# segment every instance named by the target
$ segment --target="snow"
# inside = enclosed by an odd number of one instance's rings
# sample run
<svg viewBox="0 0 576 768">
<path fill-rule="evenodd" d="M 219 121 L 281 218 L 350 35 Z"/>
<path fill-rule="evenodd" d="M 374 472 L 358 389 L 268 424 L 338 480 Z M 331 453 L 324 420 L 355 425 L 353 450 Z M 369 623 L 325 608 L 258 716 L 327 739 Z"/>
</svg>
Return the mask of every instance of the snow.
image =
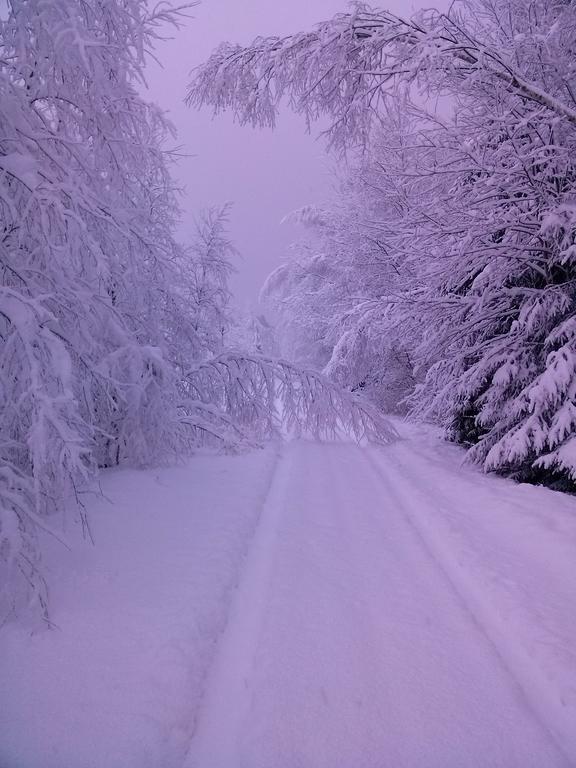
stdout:
<svg viewBox="0 0 576 768">
<path fill-rule="evenodd" d="M 183 467 L 153 471 L 115 471 L 107 473 L 102 482 L 103 497 L 90 502 L 90 514 L 96 546 L 85 543 L 68 552 L 55 543 L 45 562 L 51 586 L 51 618 L 58 629 L 31 633 L 25 627 L 9 624 L 0 629 L 0 767 L 5 768 L 165 768 L 182 764 L 214 643 L 224 624 L 228 599 L 258 517 L 275 460 L 275 449 L 234 458 L 202 455 Z"/>
<path fill-rule="evenodd" d="M 291 442 L 241 456 L 200 455 L 177 469 L 105 472 L 101 497 L 89 501 L 96 546 L 76 545 L 70 553 L 52 540 L 45 562 L 52 586 L 52 618 L 58 629 L 38 632 L 12 622 L 0 629 L 0 767 L 5 768 L 345 768 L 484 766 L 548 768 L 576 763 L 576 658 L 572 649 L 576 628 L 576 502 L 573 497 L 482 475 L 462 464 L 462 451 L 441 441 L 430 428 L 397 423 L 403 439 L 389 446 L 366 448 L 344 443 Z"/>
<path fill-rule="evenodd" d="M 32 190 L 36 188 L 40 183 L 42 178 L 40 174 L 36 163 L 33 158 L 22 154 L 18 152 L 11 152 L 0 156 L 0 169 L 6 172 L 28 186 Z"/>
</svg>

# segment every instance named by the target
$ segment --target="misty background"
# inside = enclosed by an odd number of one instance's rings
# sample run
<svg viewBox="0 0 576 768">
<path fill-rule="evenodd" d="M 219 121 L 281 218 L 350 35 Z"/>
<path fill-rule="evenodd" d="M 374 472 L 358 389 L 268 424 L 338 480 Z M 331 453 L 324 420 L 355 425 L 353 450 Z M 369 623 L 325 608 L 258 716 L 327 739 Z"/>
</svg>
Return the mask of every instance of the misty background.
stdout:
<svg viewBox="0 0 576 768">
<path fill-rule="evenodd" d="M 194 213 L 207 206 L 233 202 L 230 234 L 241 255 L 236 264 L 238 270 L 230 284 L 240 309 L 248 309 L 256 305 L 260 289 L 268 274 L 284 260 L 288 245 L 303 235 L 300 226 L 280 222 L 285 215 L 305 205 L 322 202 L 329 194 L 332 182 L 330 170 L 335 160 L 326 155 L 324 139 L 318 137 L 322 126 L 314 126 L 309 135 L 303 119 L 285 109 L 274 131 L 236 125 L 228 112 L 213 119 L 211 110 L 198 111 L 185 106 L 184 99 L 191 69 L 206 60 L 214 48 L 223 40 L 248 45 L 256 36 L 285 35 L 307 29 L 349 8 L 345 0 L 243 0 L 206 0 L 190 11 L 191 17 L 185 20 L 182 29 L 173 31 L 173 39 L 160 43 L 156 52 L 160 63 L 150 63 L 147 72 L 149 89 L 147 96 L 167 111 L 178 132 L 178 145 L 187 156 L 181 158 L 173 172 L 186 192 L 181 202 L 184 211 L 183 236 L 191 227 Z M 391 0 L 380 5 L 401 15 L 408 15 L 430 3 Z"/>
</svg>

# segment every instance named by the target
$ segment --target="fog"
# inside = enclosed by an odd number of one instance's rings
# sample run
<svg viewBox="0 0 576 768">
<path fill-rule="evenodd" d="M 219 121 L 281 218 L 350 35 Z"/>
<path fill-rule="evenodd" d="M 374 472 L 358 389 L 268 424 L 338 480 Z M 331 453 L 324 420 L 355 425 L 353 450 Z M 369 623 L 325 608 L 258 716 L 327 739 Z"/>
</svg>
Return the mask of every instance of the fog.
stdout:
<svg viewBox="0 0 576 768">
<path fill-rule="evenodd" d="M 149 97 L 166 109 L 178 131 L 178 144 L 185 155 L 178 164 L 176 175 L 185 192 L 182 202 L 184 211 L 183 234 L 190 228 L 193 215 L 202 207 L 230 201 L 234 203 L 231 219 L 231 234 L 242 256 L 237 264 L 238 272 L 231 283 L 238 302 L 242 306 L 254 304 L 264 279 L 284 259 L 288 245 L 302 234 L 297 226 L 280 222 L 286 214 L 305 205 L 320 202 L 329 194 L 331 182 L 330 169 L 335 160 L 326 156 L 324 140 L 318 137 L 322 125 L 308 135 L 303 119 L 285 110 L 274 131 L 238 126 L 227 113 L 212 119 L 211 110 L 196 111 L 185 106 L 183 101 L 191 69 L 206 59 L 215 46 L 226 40 L 248 45 L 257 35 L 283 35 L 305 29 L 346 9 L 346 3 L 341 0 L 292 0 L 285 2 L 266 0 L 207 0 L 191 11 L 181 30 L 173 33 L 173 39 L 159 43 L 157 53 L 161 66 L 152 63 L 148 69 Z M 416 6 L 396 0 L 387 4 L 391 11 L 410 15 Z"/>
</svg>

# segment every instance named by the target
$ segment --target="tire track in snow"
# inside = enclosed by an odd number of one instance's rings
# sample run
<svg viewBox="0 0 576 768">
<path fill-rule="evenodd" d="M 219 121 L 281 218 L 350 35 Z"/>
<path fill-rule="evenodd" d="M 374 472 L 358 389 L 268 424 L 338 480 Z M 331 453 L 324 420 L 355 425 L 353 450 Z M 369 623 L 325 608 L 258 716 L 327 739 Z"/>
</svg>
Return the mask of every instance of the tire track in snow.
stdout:
<svg viewBox="0 0 576 768">
<path fill-rule="evenodd" d="M 573 723 L 565 723 L 563 728 L 558 727 L 565 715 L 547 689 L 533 674 L 534 670 L 519 657 L 517 645 L 498 625 L 477 586 L 472 583 L 455 563 L 453 554 L 429 522 L 423 520 L 422 507 L 429 515 L 428 520 L 432 520 L 434 515 L 434 503 L 431 499 L 440 500 L 443 506 L 450 505 L 456 513 L 456 507 L 434 483 L 422 481 L 415 472 L 410 472 L 396 454 L 396 445 L 384 452 L 377 453 L 386 463 L 377 461 L 370 449 L 366 451 L 367 460 L 389 495 L 397 501 L 397 509 L 407 522 L 421 546 L 447 581 L 462 607 L 492 649 L 517 691 L 520 699 L 541 729 L 555 746 L 567 765 L 574 765 L 569 755 L 576 753 L 576 729 Z M 394 473 L 385 468 L 386 464 L 394 467 Z M 405 443 L 402 450 L 409 451 Z"/>
<path fill-rule="evenodd" d="M 289 445 L 290 467 L 276 480 L 246 564 L 230 620 L 211 675 L 198 730 L 187 768 L 433 768 L 495 767 L 502 768 L 565 768 L 566 761 L 530 709 L 517 686 L 503 668 L 502 661 L 404 515 L 392 488 L 386 485 L 367 460 L 365 452 L 352 445 L 302 442 Z M 404 481 L 390 470 L 400 485 Z"/>
<path fill-rule="evenodd" d="M 267 488 L 262 500 L 253 533 L 249 540 L 230 599 L 225 623 L 216 642 L 211 663 L 206 673 L 204 688 L 192 730 L 189 747 L 182 768 L 209 768 L 216 765 L 234 764 L 238 740 L 245 714 L 237 705 L 239 701 L 245 701 L 244 693 L 254 660 L 257 639 L 266 601 L 270 571 L 274 558 L 277 527 L 283 511 L 287 487 L 290 477 L 291 461 L 289 447 L 279 445 Z"/>
<path fill-rule="evenodd" d="M 462 768 L 466 766 L 557 768 L 568 765 L 551 736 L 541 724 L 461 594 L 408 517 L 414 511 L 401 494 L 405 479 L 395 468 L 388 468 L 388 484 L 367 458 L 367 452 L 351 445 L 302 443 L 291 443 L 275 474 L 241 573 L 241 578 L 206 683 L 206 691 L 185 767 L 190 768 L 393 768 Z M 430 500 L 415 499 L 404 489 L 416 504 L 432 511 Z"/>
</svg>

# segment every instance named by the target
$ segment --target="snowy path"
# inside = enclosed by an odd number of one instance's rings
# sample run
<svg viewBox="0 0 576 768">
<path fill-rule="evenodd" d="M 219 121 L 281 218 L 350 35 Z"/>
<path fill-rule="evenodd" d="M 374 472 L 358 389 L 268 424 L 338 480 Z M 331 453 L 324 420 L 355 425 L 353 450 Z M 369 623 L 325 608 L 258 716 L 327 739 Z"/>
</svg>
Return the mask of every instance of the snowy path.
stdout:
<svg viewBox="0 0 576 768">
<path fill-rule="evenodd" d="M 403 440 L 382 448 L 361 449 L 352 445 L 297 442 L 235 457 L 205 454 L 171 469 L 107 472 L 102 478 L 103 495 L 89 501 L 96 546 L 81 541 L 69 552 L 50 539 L 46 541 L 45 565 L 51 581 L 53 631 L 33 631 L 24 624 L 7 624 L 0 632 L 0 768 L 545 768 L 576 765 L 576 498 L 487 476 L 461 465 L 462 451 L 441 441 L 431 428 L 400 423 Z"/>
<path fill-rule="evenodd" d="M 488 766 L 545 768 L 570 765 L 565 744 L 551 729 L 541 702 L 535 701 L 533 681 L 522 675 L 522 665 L 510 663 L 505 641 L 484 616 L 440 553 L 421 519 L 439 514 L 437 493 L 427 498 L 417 488 L 418 476 L 408 477 L 402 472 L 402 448 L 385 457 L 347 445 L 320 445 L 302 442 L 287 447 L 272 484 L 209 675 L 185 768 L 415 768 Z"/>
</svg>

